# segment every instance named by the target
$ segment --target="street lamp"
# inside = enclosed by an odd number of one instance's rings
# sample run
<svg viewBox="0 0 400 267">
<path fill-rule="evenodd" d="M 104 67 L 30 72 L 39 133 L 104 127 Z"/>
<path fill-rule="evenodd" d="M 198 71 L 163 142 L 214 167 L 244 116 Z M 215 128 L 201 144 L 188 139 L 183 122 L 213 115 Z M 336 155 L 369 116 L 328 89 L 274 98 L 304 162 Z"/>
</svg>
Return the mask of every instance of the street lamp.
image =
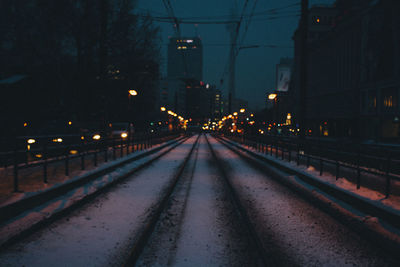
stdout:
<svg viewBox="0 0 400 267">
<path fill-rule="evenodd" d="M 133 103 L 132 97 L 139 95 L 137 94 L 139 93 L 135 90 L 131 89 L 132 90 L 128 90 L 128 111 L 129 117 L 132 115 L 133 116 L 134 114 L 132 106 L 132 101 Z M 128 118 L 129 121 L 131 121 L 131 119 L 132 118 Z"/>
<path fill-rule="evenodd" d="M 276 100 L 277 96 L 277 95 L 278 94 L 272 93 L 268 95 L 268 99 L 271 100 Z"/>
<path fill-rule="evenodd" d="M 160 109 L 163 113 L 164 111 L 165 113 L 166 109 L 165 107 L 161 107 Z"/>
<path fill-rule="evenodd" d="M 138 95 L 137 91 L 132 89 L 133 90 L 130 90 L 128 91 L 131 96 L 135 96 Z"/>
<path fill-rule="evenodd" d="M 274 101 L 273 112 L 274 110 L 274 121 L 276 124 L 278 119 L 277 102 L 277 95 L 276 93 L 272 93 L 268 95 L 268 99 Z"/>
<path fill-rule="evenodd" d="M 245 111 L 245 109 L 243 107 L 241 110 L 240 108 L 240 113 L 244 113 Z"/>
</svg>

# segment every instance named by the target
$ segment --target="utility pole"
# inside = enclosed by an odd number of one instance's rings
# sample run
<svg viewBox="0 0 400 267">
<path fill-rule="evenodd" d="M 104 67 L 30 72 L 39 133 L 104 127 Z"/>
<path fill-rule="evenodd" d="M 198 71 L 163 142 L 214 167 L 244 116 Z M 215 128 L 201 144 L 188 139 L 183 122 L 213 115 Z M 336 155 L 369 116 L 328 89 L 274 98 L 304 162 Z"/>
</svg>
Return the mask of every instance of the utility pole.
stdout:
<svg viewBox="0 0 400 267">
<path fill-rule="evenodd" d="M 109 20 L 108 22 L 109 8 L 109 0 L 101 0 L 100 5 L 100 32 L 99 55 L 99 75 L 102 82 L 101 89 L 101 96 L 102 108 L 104 109 L 102 122 L 104 127 L 108 123 L 109 117 L 108 93 L 107 80 L 106 73 L 107 75 L 107 59 L 108 55 L 107 51 L 108 29 Z"/>
<path fill-rule="evenodd" d="M 233 24 L 229 24 L 228 23 L 227 28 L 230 33 L 230 41 L 231 43 L 230 48 L 229 59 L 229 63 L 228 98 L 228 113 L 230 114 L 232 113 L 234 108 L 232 104 L 235 100 L 235 80 L 236 58 L 236 50 L 237 44 L 238 32 L 240 25 L 238 21 L 237 23 Z M 238 5 L 237 1 L 234 1 L 234 4 L 231 10 L 231 17 L 233 21 L 237 16 L 238 14 Z"/>
<path fill-rule="evenodd" d="M 300 134 L 300 138 L 304 138 L 306 134 L 307 129 L 306 125 L 307 101 L 307 77 L 308 73 L 307 69 L 308 65 L 308 54 L 307 48 L 308 44 L 307 40 L 308 34 L 308 6 L 309 0 L 302 0 L 301 5 L 301 12 L 300 35 L 300 44 L 301 48 L 300 61 L 300 105 L 299 112 Z"/>
</svg>

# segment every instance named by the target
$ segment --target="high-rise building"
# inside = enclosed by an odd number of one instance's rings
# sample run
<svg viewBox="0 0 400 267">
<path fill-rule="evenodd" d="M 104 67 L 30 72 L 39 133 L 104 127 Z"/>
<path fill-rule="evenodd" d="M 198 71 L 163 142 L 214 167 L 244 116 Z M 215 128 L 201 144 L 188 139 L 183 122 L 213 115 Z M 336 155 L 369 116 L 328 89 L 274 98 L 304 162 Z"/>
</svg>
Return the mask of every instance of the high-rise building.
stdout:
<svg viewBox="0 0 400 267">
<path fill-rule="evenodd" d="M 193 38 L 171 38 L 168 47 L 168 58 L 167 75 L 169 79 L 194 79 L 200 81 L 203 79 L 203 58 L 202 43 L 200 38 L 197 37 Z"/>
</svg>

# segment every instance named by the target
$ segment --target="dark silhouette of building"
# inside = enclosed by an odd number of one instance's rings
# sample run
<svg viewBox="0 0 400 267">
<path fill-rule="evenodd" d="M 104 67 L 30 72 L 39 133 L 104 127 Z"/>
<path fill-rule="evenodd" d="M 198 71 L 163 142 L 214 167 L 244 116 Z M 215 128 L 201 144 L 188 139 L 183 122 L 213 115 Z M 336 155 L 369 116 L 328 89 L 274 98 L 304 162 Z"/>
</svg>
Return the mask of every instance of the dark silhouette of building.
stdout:
<svg viewBox="0 0 400 267">
<path fill-rule="evenodd" d="M 380 140 L 398 139 L 399 135 L 398 119 L 400 114 L 398 99 L 400 87 L 400 20 L 398 16 L 400 9 L 400 2 L 392 0 L 371 1 L 351 0 L 339 0 L 332 6 L 319 6 L 310 8 L 308 40 L 308 81 L 306 99 L 306 120 L 309 133 L 315 136 L 344 137 Z M 295 93 L 295 98 L 299 100 L 299 71 L 302 66 L 299 65 L 300 51 L 300 32 L 296 31 L 293 38 L 295 42 L 295 66 L 293 79 L 291 87 Z"/>
<path fill-rule="evenodd" d="M 168 78 L 181 79 L 195 79 L 201 81 L 203 78 L 203 51 L 201 39 L 197 37 L 192 38 L 171 38 L 169 42 L 168 49 L 168 65 L 167 74 Z"/>
<path fill-rule="evenodd" d="M 187 93 L 188 89 L 186 84 L 188 80 L 200 82 L 203 77 L 203 55 L 201 38 L 196 37 L 191 38 L 170 38 L 168 48 L 167 63 L 167 76 L 161 81 L 158 100 L 159 107 L 164 106 L 183 116 L 188 116 L 187 103 L 188 98 Z"/>
<path fill-rule="evenodd" d="M 186 82 L 186 103 L 187 117 L 192 119 L 195 122 L 200 124 L 209 120 L 209 119 L 213 120 L 217 119 L 221 117 L 222 107 L 222 98 L 221 91 L 214 86 L 207 84 L 203 82 L 192 79 L 188 79 Z"/>
</svg>

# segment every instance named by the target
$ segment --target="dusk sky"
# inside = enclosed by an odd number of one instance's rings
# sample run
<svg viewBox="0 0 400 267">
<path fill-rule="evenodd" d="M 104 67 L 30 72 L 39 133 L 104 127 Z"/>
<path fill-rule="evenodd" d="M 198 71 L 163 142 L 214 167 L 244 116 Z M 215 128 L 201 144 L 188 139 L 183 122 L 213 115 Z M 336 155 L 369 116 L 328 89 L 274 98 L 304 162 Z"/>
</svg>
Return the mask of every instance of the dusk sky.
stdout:
<svg viewBox="0 0 400 267">
<path fill-rule="evenodd" d="M 261 47 L 241 50 L 237 59 L 236 70 L 236 91 L 237 97 L 247 100 L 250 106 L 261 108 L 265 107 L 266 92 L 274 90 L 275 80 L 275 66 L 279 61 L 281 57 L 293 57 L 293 48 L 292 35 L 298 24 L 299 17 L 295 15 L 300 13 L 300 0 L 262 0 L 257 2 L 255 12 L 261 12 L 275 8 L 293 6 L 277 11 L 279 19 L 269 20 L 267 15 L 253 17 L 246 36 L 243 45 L 278 45 L 278 48 Z M 197 31 L 203 42 L 204 64 L 204 81 L 219 86 L 221 78 L 228 60 L 230 38 L 225 25 L 198 25 Z M 189 0 L 171 0 L 177 18 L 186 17 L 225 16 L 230 15 L 230 8 L 234 5 L 235 0 L 203 0 L 199 1 Z M 139 0 L 138 6 L 141 12 L 149 11 L 153 16 L 168 16 L 162 0 Z M 167 58 L 166 47 L 169 36 L 175 36 L 173 26 L 169 23 L 159 23 L 162 31 L 163 49 L 162 53 L 163 59 L 162 73 L 166 72 L 166 62 Z M 196 29 L 194 25 L 181 25 L 182 37 L 191 37 L 195 35 Z M 317 4 L 331 4 L 335 0 L 310 0 L 310 5 Z M 245 0 L 238 0 L 238 9 L 240 13 Z M 223 93 L 227 91 L 227 75 L 224 79 Z M 252 5 L 255 1 L 250 1 L 246 14 L 250 14 Z"/>
</svg>

